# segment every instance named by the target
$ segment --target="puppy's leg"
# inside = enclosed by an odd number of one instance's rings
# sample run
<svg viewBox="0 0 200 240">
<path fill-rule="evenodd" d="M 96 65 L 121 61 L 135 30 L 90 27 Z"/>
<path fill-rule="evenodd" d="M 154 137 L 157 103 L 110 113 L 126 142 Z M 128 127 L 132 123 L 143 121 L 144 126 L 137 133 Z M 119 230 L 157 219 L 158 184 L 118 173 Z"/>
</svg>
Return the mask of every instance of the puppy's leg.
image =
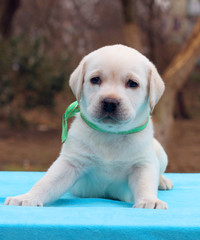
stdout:
<svg viewBox="0 0 200 240">
<path fill-rule="evenodd" d="M 4 205 L 37 206 L 42 206 L 45 204 L 52 202 L 56 200 L 68 190 L 73 184 L 77 178 L 79 174 L 80 170 L 79 168 L 72 165 L 67 161 L 63 159 L 64 158 L 60 156 L 53 164 L 49 169 L 43 178 L 38 181 L 32 188 L 29 192 L 25 193 L 25 194 L 14 197 L 8 197 L 5 201 Z"/>
<path fill-rule="evenodd" d="M 164 150 L 160 143 L 155 139 L 154 138 L 153 144 L 154 142 L 154 148 L 155 152 L 160 164 L 160 174 L 161 172 L 160 178 L 159 189 L 162 190 L 170 190 L 173 186 L 173 184 L 171 180 L 166 178 L 162 175 L 166 169 L 168 163 L 168 159 L 167 155 Z"/>
<path fill-rule="evenodd" d="M 168 207 L 167 203 L 166 203 L 162 201 L 157 198 L 157 192 L 159 180 L 159 174 L 158 174 L 156 166 L 142 165 L 140 166 L 134 167 L 132 172 L 130 176 L 129 177 L 129 186 L 133 194 L 135 203 L 136 204 L 132 207 L 139 208 L 162 209 L 167 209 Z"/>
</svg>

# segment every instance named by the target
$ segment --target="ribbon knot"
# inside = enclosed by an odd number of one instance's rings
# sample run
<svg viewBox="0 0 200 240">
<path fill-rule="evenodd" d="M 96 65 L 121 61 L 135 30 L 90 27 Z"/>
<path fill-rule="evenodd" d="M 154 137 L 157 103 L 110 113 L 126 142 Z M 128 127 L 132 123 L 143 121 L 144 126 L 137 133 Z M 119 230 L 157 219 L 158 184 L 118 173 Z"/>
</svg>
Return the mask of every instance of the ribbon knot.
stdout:
<svg viewBox="0 0 200 240">
<path fill-rule="evenodd" d="M 76 101 L 74 102 L 68 106 L 64 114 L 63 113 L 62 126 L 62 134 L 61 139 L 62 143 L 66 141 L 67 139 L 67 132 L 68 128 L 67 121 L 69 118 L 74 117 L 76 113 L 80 112 L 80 110 L 78 106 L 78 102 Z"/>
</svg>

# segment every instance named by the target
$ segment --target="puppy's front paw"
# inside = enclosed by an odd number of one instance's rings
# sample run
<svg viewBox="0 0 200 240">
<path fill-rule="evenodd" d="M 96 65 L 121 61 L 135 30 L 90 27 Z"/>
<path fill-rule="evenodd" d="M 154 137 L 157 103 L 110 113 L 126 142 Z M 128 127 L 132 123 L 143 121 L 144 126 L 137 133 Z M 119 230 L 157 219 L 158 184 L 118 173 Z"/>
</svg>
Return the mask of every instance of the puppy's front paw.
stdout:
<svg viewBox="0 0 200 240">
<path fill-rule="evenodd" d="M 153 199 L 144 199 L 137 201 L 133 207 L 136 208 L 141 208 L 156 209 L 168 209 L 168 204 L 162 201 L 157 198 Z"/>
<path fill-rule="evenodd" d="M 4 205 L 8 205 L 23 206 L 33 206 L 42 207 L 43 205 L 43 203 L 38 199 L 32 196 L 28 193 L 14 197 L 10 197 L 6 198 L 5 203 L 4 201 Z"/>
</svg>

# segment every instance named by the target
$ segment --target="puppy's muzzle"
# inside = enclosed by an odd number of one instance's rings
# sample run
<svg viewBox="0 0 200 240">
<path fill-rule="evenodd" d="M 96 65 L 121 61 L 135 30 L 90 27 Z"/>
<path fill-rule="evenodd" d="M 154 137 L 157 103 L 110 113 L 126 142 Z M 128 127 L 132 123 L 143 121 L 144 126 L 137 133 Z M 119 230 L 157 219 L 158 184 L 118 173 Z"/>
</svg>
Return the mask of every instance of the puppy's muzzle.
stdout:
<svg viewBox="0 0 200 240">
<path fill-rule="evenodd" d="M 114 98 L 104 98 L 102 101 L 102 109 L 104 113 L 108 113 L 108 114 L 117 112 L 117 110 L 120 104 L 119 100 L 118 100 Z"/>
</svg>

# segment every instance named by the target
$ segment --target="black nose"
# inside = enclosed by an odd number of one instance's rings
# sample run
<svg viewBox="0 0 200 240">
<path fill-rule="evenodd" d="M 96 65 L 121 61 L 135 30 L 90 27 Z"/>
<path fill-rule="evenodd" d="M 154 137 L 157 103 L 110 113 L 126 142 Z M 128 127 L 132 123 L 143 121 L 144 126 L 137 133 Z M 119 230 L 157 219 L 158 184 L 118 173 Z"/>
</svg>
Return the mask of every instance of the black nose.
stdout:
<svg viewBox="0 0 200 240">
<path fill-rule="evenodd" d="M 117 99 L 113 98 L 105 98 L 102 102 L 102 107 L 105 112 L 110 112 L 108 113 L 115 112 L 120 103 Z"/>
</svg>

